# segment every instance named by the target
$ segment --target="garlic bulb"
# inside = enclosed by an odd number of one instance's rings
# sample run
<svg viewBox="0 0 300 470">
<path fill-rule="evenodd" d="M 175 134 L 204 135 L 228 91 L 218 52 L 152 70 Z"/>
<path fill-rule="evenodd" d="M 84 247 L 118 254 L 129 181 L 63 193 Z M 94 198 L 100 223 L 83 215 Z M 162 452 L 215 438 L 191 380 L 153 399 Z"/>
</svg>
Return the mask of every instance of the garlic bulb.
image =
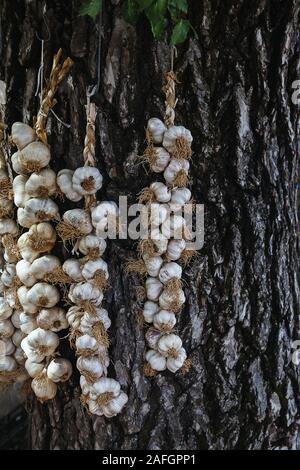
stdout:
<svg viewBox="0 0 300 470">
<path fill-rule="evenodd" d="M 24 232 L 19 238 L 17 242 L 17 244 L 20 254 L 24 260 L 30 263 L 31 263 L 38 257 L 40 253 L 31 247 L 31 242 L 30 233 L 28 232 Z"/>
<path fill-rule="evenodd" d="M 77 338 L 75 343 L 77 351 L 77 354 L 81 356 L 88 355 L 95 353 L 97 352 L 98 346 L 97 340 L 93 337 L 89 335 L 85 334 Z"/>
<path fill-rule="evenodd" d="M 95 401 L 94 413 L 100 415 L 100 416 L 104 414 L 106 417 L 110 417 L 114 416 L 120 412 L 127 402 L 128 399 L 126 394 L 123 393 L 120 389 L 120 384 L 116 380 L 108 378 L 102 377 L 91 386 L 92 391 L 90 394 L 92 401 Z"/>
<path fill-rule="evenodd" d="M 0 373 L 2 372 L 6 373 L 15 371 L 16 370 L 18 366 L 15 360 L 15 359 L 10 356 L 3 356 L 2 358 L 1 356 L 0 367 Z"/>
<path fill-rule="evenodd" d="M 6 319 L 7 320 L 0 320 L 0 339 L 1 337 L 5 338 L 8 338 L 12 336 L 14 332 L 14 328 L 10 320 Z"/>
<path fill-rule="evenodd" d="M 160 173 L 164 171 L 168 164 L 170 160 L 170 154 L 162 147 L 153 147 L 155 148 L 151 148 L 147 151 L 150 153 L 149 157 L 148 157 L 151 170 L 156 173 Z"/>
<path fill-rule="evenodd" d="M 24 312 L 23 311 L 20 315 L 20 330 L 27 335 L 37 328 L 37 323 L 34 317 Z"/>
<path fill-rule="evenodd" d="M 84 195 L 95 194 L 102 186 L 103 177 L 98 169 L 94 167 L 88 166 L 83 166 L 85 167 L 78 168 L 74 171 L 72 179 L 73 190 L 78 193 Z"/>
<path fill-rule="evenodd" d="M 6 263 L 3 271 L 1 275 L 1 280 L 2 282 L 5 287 L 10 287 L 14 283 L 16 274 L 16 268 L 14 264 L 10 263 Z"/>
<path fill-rule="evenodd" d="M 15 237 L 17 236 L 19 231 L 16 223 L 14 220 L 7 218 L 1 218 L 0 221 L 0 236 L 7 234 L 11 234 L 14 238 Z"/>
<path fill-rule="evenodd" d="M 148 300 L 155 301 L 159 299 L 161 292 L 163 288 L 163 285 L 158 279 L 150 277 L 151 278 L 147 278 L 146 283 L 146 291 Z"/>
<path fill-rule="evenodd" d="M 22 332 L 20 331 L 22 330 L 16 329 L 14 333 L 11 338 L 13 343 L 16 347 L 20 347 L 22 341 L 26 336 L 26 334 Z"/>
<path fill-rule="evenodd" d="M 62 267 L 63 271 L 74 281 L 76 282 L 80 282 L 84 280 L 84 278 L 82 274 L 82 268 L 80 262 L 76 259 L 70 258 L 65 261 Z"/>
<path fill-rule="evenodd" d="M 43 362 L 40 363 L 32 361 L 29 359 L 28 358 L 25 362 L 25 368 L 31 378 L 33 378 L 41 374 L 41 373 L 44 369 L 45 366 Z"/>
<path fill-rule="evenodd" d="M 168 239 L 161 232 L 159 228 L 158 228 L 151 230 L 150 237 L 155 247 L 157 256 L 163 255 L 167 250 L 168 244 Z"/>
<path fill-rule="evenodd" d="M 9 356 L 13 354 L 15 350 L 15 347 L 11 339 L 11 338 L 6 337 L 2 337 L 0 340 L 1 342 L 0 356 L 0 360 L 1 360 L 3 356 Z"/>
<path fill-rule="evenodd" d="M 28 194 L 26 193 L 25 186 L 28 179 L 28 177 L 24 175 L 19 175 L 14 178 L 13 183 L 14 203 L 18 208 L 24 208 L 24 207 L 26 203 L 29 198 Z"/>
<path fill-rule="evenodd" d="M 171 291 L 166 289 L 163 291 L 159 297 L 159 304 L 161 308 L 167 310 L 176 312 L 180 310 L 185 301 L 185 296 L 183 291 L 181 288 L 177 288 L 175 291 Z"/>
<path fill-rule="evenodd" d="M 99 204 L 95 207 L 91 209 L 92 224 L 97 230 L 100 234 L 106 230 L 109 222 L 116 223 L 117 218 L 118 214 L 118 207 L 115 202 L 111 201 L 104 201 Z"/>
<path fill-rule="evenodd" d="M 57 390 L 57 386 L 53 381 L 48 378 L 46 372 L 44 371 L 39 375 L 33 378 L 31 385 L 31 387 L 38 399 L 42 402 L 53 399 L 55 397 Z"/>
<path fill-rule="evenodd" d="M 106 368 L 103 365 L 99 357 L 97 356 L 90 356 L 84 357 L 82 356 L 77 359 L 77 368 L 83 376 L 89 378 L 90 381 L 95 381 L 101 377 L 104 373 Z"/>
<path fill-rule="evenodd" d="M 184 187 L 180 188 L 176 188 L 172 190 L 170 203 L 171 205 L 180 206 L 180 207 L 186 204 L 190 201 L 191 197 L 191 191 L 187 188 Z"/>
<path fill-rule="evenodd" d="M 83 254 L 86 255 L 92 259 L 101 257 L 105 250 L 107 245 L 106 246 L 106 242 L 103 238 L 90 234 L 92 235 L 87 235 L 81 238 L 81 239 L 78 246 L 79 251 Z"/>
<path fill-rule="evenodd" d="M 178 260 L 181 256 L 182 252 L 186 249 L 186 244 L 185 240 L 181 239 L 175 240 L 177 239 L 173 239 L 169 241 L 167 249 L 167 258 L 174 261 Z"/>
<path fill-rule="evenodd" d="M 23 259 L 16 264 L 16 273 L 19 279 L 22 283 L 24 285 L 27 287 L 32 287 L 37 281 L 37 280 L 34 275 L 33 276 L 30 272 L 31 264 L 30 262 Z"/>
<path fill-rule="evenodd" d="M 34 129 L 33 129 L 28 125 L 20 122 L 16 122 L 12 125 L 11 132 L 11 136 L 13 143 L 17 146 L 19 150 L 21 150 L 25 147 L 31 143 L 36 139 L 36 135 Z"/>
<path fill-rule="evenodd" d="M 37 326 L 41 328 L 46 330 L 50 330 L 54 332 L 58 332 L 67 328 L 68 328 L 68 321 L 66 317 L 65 312 L 62 308 L 57 307 L 53 307 L 49 309 L 42 309 L 37 316 L 36 319 Z"/>
<path fill-rule="evenodd" d="M 168 262 L 170 263 L 165 263 L 162 267 L 159 272 L 159 279 L 163 284 L 167 284 L 171 279 L 175 278 L 177 279 L 181 279 L 182 273 L 182 269 L 180 265 L 174 262 Z"/>
<path fill-rule="evenodd" d="M 166 168 L 164 172 L 164 177 L 167 183 L 173 185 L 180 187 L 185 186 L 187 182 L 187 177 L 189 169 L 189 162 L 186 160 L 181 160 L 171 159 L 169 164 Z"/>
<path fill-rule="evenodd" d="M 29 274 L 33 276 L 34 278 L 38 280 L 42 280 L 46 275 L 52 272 L 57 268 L 60 268 L 61 266 L 60 260 L 55 256 L 53 255 L 45 255 L 40 257 L 33 261 L 30 267 Z"/>
<path fill-rule="evenodd" d="M 180 348 L 176 353 L 174 357 L 172 355 L 168 357 L 167 362 L 167 368 L 173 373 L 177 372 L 184 364 L 185 361 L 187 357 L 186 352 L 184 348 Z"/>
<path fill-rule="evenodd" d="M 27 174 L 32 172 L 39 171 L 48 165 L 50 160 L 50 151 L 48 146 L 39 141 L 36 141 L 29 144 L 21 150 L 17 152 L 20 165 L 22 169 L 21 173 Z"/>
<path fill-rule="evenodd" d="M 187 227 L 186 226 L 186 222 L 184 218 L 180 215 L 171 215 L 168 219 L 163 222 L 161 228 L 162 233 L 166 238 L 171 239 L 169 238 L 180 239 L 185 238 L 189 239 L 190 238 Z"/>
<path fill-rule="evenodd" d="M 169 215 L 169 209 L 167 205 L 155 203 L 151 203 L 149 207 L 150 211 L 150 221 L 151 227 L 155 228 L 164 223 L 167 219 Z"/>
<path fill-rule="evenodd" d="M 162 335 L 163 333 L 160 331 L 152 327 L 150 327 L 147 331 L 145 335 L 146 342 L 150 349 L 157 349 L 157 345 L 158 341 Z"/>
<path fill-rule="evenodd" d="M 88 334 L 92 335 L 94 326 L 96 327 L 99 322 L 104 326 L 105 330 L 106 330 L 110 327 L 111 323 L 107 310 L 103 308 L 97 308 L 94 310 L 96 311 L 91 314 L 87 312 L 85 312 L 81 319 L 80 325 L 78 329 L 84 334 Z"/>
<path fill-rule="evenodd" d="M 13 314 L 11 315 L 10 319 L 13 325 L 16 329 L 20 328 L 20 314 L 23 312 L 20 310 L 14 310 Z M 1 314 L 0 317 L 1 319 Z"/>
<path fill-rule="evenodd" d="M 153 370 L 158 371 L 162 371 L 166 369 L 166 358 L 163 356 L 158 352 L 154 350 L 148 350 L 146 354 L 146 359 L 150 365 Z"/>
<path fill-rule="evenodd" d="M 54 306 L 58 303 L 60 299 L 60 295 L 58 290 L 55 286 L 48 284 L 44 282 L 38 282 L 32 287 L 28 290 L 27 299 L 30 303 L 39 307 L 49 308 Z"/>
<path fill-rule="evenodd" d="M 182 126 L 173 126 L 165 131 L 163 141 L 163 146 L 176 158 L 182 159 L 183 158 L 187 158 L 191 156 L 191 144 L 193 139 L 190 131 Z"/>
<path fill-rule="evenodd" d="M 50 363 L 47 368 L 47 377 L 55 383 L 60 382 L 66 382 L 70 377 L 72 373 L 72 366 L 69 360 L 62 358 L 54 358 Z"/>
<path fill-rule="evenodd" d="M 161 310 L 153 316 L 153 323 L 154 327 L 163 332 L 170 332 L 174 327 L 176 323 L 176 318 L 174 313 L 166 310 Z"/>
<path fill-rule="evenodd" d="M 108 276 L 109 278 L 107 264 L 102 258 L 95 260 L 90 260 L 83 265 L 82 271 L 82 275 L 84 279 L 91 282 L 93 286 L 98 287 L 100 290 L 106 287 Z"/>
<path fill-rule="evenodd" d="M 95 287 L 89 282 L 82 282 L 77 284 L 72 284 L 69 293 L 69 298 L 73 303 L 78 304 L 87 301 L 91 302 L 98 306 L 100 305 L 103 299 L 103 292 L 99 288 Z"/>
<path fill-rule="evenodd" d="M 77 193 L 73 188 L 72 180 L 73 174 L 74 173 L 72 170 L 64 169 L 60 171 L 59 172 L 57 176 L 57 184 L 59 187 L 62 193 L 65 194 L 68 199 L 74 202 L 76 202 L 82 199 L 82 194 Z"/>
<path fill-rule="evenodd" d="M 37 328 L 21 341 L 21 346 L 27 357 L 29 359 L 34 362 L 39 362 L 43 361 L 46 356 L 51 356 L 55 351 L 59 344 L 59 338 L 56 333 L 46 330 L 39 328 Z"/>
<path fill-rule="evenodd" d="M 170 201 L 171 199 L 171 192 L 169 188 L 164 184 L 160 182 L 155 182 L 150 185 L 150 188 L 153 192 L 157 201 L 161 203 L 166 203 Z"/>
<path fill-rule="evenodd" d="M 148 133 L 149 132 L 150 136 L 152 139 L 154 144 L 161 144 L 163 141 L 164 134 L 167 129 L 165 125 L 160 119 L 156 118 L 152 118 L 148 120 L 147 129 Z"/>
<path fill-rule="evenodd" d="M 59 220 L 60 218 L 57 204 L 51 199 L 47 198 L 44 199 L 40 198 L 30 198 L 26 203 L 24 209 L 20 208 L 18 209 L 17 214 L 18 222 L 22 227 L 29 228 L 34 224 L 41 222 L 45 222 L 53 220 Z"/>
<path fill-rule="evenodd" d="M 174 351 L 172 350 L 179 351 L 182 346 L 182 341 L 179 336 L 178 336 L 174 334 L 166 334 L 161 337 L 158 343 L 158 350 L 162 355 L 167 356 L 171 355 Z"/>
<path fill-rule="evenodd" d="M 19 348 L 16 348 L 14 353 L 13 356 L 17 363 L 20 365 L 24 366 L 25 362 L 25 356 L 23 351 L 21 347 L 17 347 Z"/>
<path fill-rule="evenodd" d="M 143 258 L 148 275 L 152 277 L 157 277 L 159 273 L 161 267 L 163 263 L 163 260 L 161 256 L 156 256 L 152 257 L 144 254 Z"/>
<path fill-rule="evenodd" d="M 146 301 L 144 305 L 143 312 L 144 320 L 148 323 L 152 323 L 153 321 L 154 315 L 158 312 L 159 308 L 158 304 L 154 302 L 150 301 Z"/>
<path fill-rule="evenodd" d="M 88 212 L 82 209 L 71 209 L 64 213 L 62 222 L 59 223 L 57 227 L 57 231 L 63 240 L 71 240 L 81 237 L 79 236 L 90 234 L 93 228 L 91 224 L 90 216 Z"/>
<path fill-rule="evenodd" d="M 28 232 L 28 238 L 27 240 L 30 248 L 41 253 L 48 252 L 52 250 L 55 244 L 56 240 L 56 232 L 50 223 L 46 222 L 40 222 L 42 223 L 35 224 L 31 226 Z"/>
<path fill-rule="evenodd" d="M 38 307 L 34 304 L 29 301 L 28 296 L 29 289 L 26 286 L 22 286 L 18 288 L 17 293 L 18 298 L 21 305 L 25 312 L 32 314 L 34 314 L 38 311 Z"/>
<path fill-rule="evenodd" d="M 55 194 L 57 190 L 56 179 L 56 174 L 52 169 L 46 168 L 37 173 L 32 173 L 28 179 L 25 185 L 25 189 L 26 193 L 31 197 L 39 197 L 46 198 Z"/>
</svg>

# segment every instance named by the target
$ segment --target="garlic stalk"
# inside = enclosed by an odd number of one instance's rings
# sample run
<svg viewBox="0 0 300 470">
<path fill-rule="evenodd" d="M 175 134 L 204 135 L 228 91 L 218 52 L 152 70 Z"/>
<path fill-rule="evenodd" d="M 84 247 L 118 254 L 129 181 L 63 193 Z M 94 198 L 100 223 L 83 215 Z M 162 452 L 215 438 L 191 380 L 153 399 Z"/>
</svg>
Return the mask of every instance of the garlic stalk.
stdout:
<svg viewBox="0 0 300 470">
<path fill-rule="evenodd" d="M 77 357 L 77 367 L 81 375 L 80 382 L 82 392 L 81 401 L 88 409 L 90 413 L 110 417 L 114 416 L 121 412 L 128 399 L 126 394 L 121 391 L 120 385 L 116 380 L 106 377 L 109 360 L 108 354 L 109 340 L 107 330 L 111 324 L 107 310 L 101 307 L 104 291 L 107 285 L 109 276 L 107 264 L 102 258 L 106 245 L 105 240 L 98 235 L 97 231 L 106 226 L 110 217 L 116 215 L 116 205 L 111 202 L 103 202 L 97 205 L 95 194 L 102 187 L 102 176 L 95 166 L 95 126 L 96 108 L 94 104 L 87 103 L 87 123 L 84 153 L 84 166 L 73 171 L 63 169 L 57 177 L 57 183 L 65 196 L 71 200 L 76 201 L 84 197 L 85 209 L 74 209 L 65 213 L 62 220 L 58 225 L 58 233 L 64 241 L 76 242 L 73 252 L 82 254 L 82 258 L 71 258 L 66 260 L 63 265 L 63 270 L 73 281 L 69 290 L 68 297 L 74 305 L 67 311 L 67 317 L 71 330 L 71 344 L 75 346 Z M 47 375 L 54 380 L 53 375 Z"/>
</svg>

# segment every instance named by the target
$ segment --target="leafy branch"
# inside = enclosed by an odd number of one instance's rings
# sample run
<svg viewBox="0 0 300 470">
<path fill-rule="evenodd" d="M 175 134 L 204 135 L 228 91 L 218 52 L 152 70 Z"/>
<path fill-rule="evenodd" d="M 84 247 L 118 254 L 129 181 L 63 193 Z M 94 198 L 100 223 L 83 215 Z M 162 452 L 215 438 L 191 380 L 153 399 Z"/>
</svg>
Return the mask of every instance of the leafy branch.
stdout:
<svg viewBox="0 0 300 470">
<path fill-rule="evenodd" d="M 167 24 L 167 19 L 171 20 L 173 27 L 170 42 L 173 45 L 183 43 L 186 39 L 191 28 L 196 36 L 197 34 L 187 17 L 188 9 L 188 0 L 125 0 L 125 14 L 126 20 L 132 24 L 135 24 L 141 15 L 145 15 L 149 21 L 154 39 L 160 39 Z M 80 15 L 87 15 L 95 19 L 100 12 L 102 7 L 103 0 L 86 0 L 80 8 Z"/>
</svg>

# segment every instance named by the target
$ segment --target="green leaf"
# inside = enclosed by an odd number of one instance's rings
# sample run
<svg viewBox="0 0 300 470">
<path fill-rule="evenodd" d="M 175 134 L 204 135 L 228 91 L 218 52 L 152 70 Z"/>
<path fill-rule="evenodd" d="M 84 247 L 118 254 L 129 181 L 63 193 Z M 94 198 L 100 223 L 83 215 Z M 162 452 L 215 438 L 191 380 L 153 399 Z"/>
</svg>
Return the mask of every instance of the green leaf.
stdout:
<svg viewBox="0 0 300 470">
<path fill-rule="evenodd" d="M 184 20 L 182 18 L 175 26 L 172 33 L 171 40 L 171 45 L 174 45 L 179 44 L 185 41 L 187 37 L 190 28 L 190 24 L 188 20 Z"/>
<path fill-rule="evenodd" d="M 168 0 L 156 0 L 152 5 L 145 10 L 146 15 L 150 22 L 153 35 L 158 40 L 161 36 L 165 26 L 165 15 L 167 10 Z"/>
<path fill-rule="evenodd" d="M 125 17 L 126 21 L 132 24 L 136 24 L 137 21 L 139 16 L 140 12 L 139 6 L 137 0 L 127 0 L 127 4 L 125 10 Z"/>
<path fill-rule="evenodd" d="M 81 16 L 85 16 L 85 15 L 89 16 L 95 20 L 95 19 L 100 12 L 102 5 L 102 1 L 104 0 L 88 0 L 87 2 L 82 5 L 79 11 L 79 15 Z"/>
<path fill-rule="evenodd" d="M 145 10 L 151 6 L 155 1 L 156 0 L 137 0 L 137 2 L 139 6 L 141 11 Z"/>
<path fill-rule="evenodd" d="M 188 7 L 187 0 L 168 0 L 169 8 L 171 8 L 176 9 L 182 12 L 187 13 L 188 11 Z"/>
</svg>

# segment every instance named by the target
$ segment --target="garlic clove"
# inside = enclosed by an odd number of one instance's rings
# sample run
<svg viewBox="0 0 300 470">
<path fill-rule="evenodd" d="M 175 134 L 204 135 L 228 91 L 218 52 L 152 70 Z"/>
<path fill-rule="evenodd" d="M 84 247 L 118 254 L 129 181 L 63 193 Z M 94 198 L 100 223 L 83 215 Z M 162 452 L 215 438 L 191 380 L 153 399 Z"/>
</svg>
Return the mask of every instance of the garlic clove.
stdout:
<svg viewBox="0 0 300 470">
<path fill-rule="evenodd" d="M 31 263 L 30 262 L 23 259 L 16 264 L 16 273 L 20 281 L 27 287 L 31 287 L 35 284 L 37 280 L 34 275 L 33 276 L 30 272 Z"/>
</svg>

